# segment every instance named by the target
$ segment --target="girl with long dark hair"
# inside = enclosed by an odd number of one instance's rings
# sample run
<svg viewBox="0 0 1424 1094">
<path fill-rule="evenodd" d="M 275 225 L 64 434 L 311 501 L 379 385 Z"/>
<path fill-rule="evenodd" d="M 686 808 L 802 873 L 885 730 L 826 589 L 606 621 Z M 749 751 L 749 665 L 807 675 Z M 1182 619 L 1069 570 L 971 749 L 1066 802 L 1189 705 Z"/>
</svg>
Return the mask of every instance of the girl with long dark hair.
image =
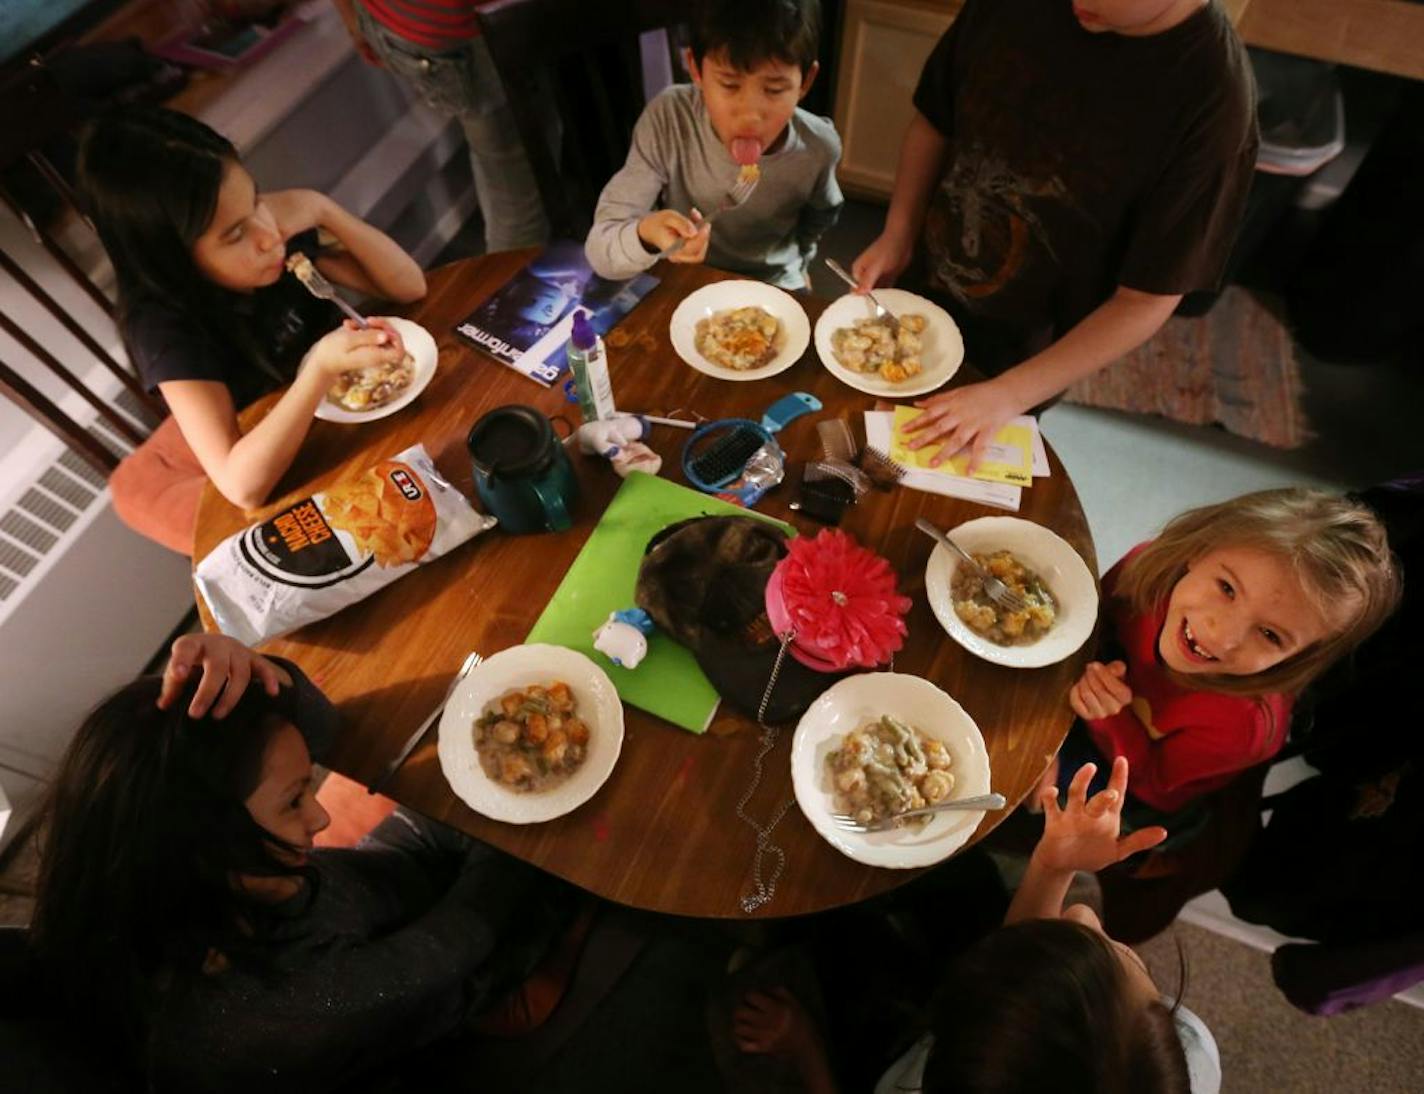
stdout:
<svg viewBox="0 0 1424 1094">
<path fill-rule="evenodd" d="M 335 710 L 292 663 L 268 661 L 222 635 L 190 635 L 177 641 L 165 677 L 142 677 L 100 704 L 80 729 L 60 766 L 49 800 L 32 945 L 41 971 L 78 1038 L 132 1064 L 155 1088 L 181 1090 L 324 1089 L 459 1028 L 470 1009 L 524 974 L 536 953 L 534 871 L 451 832 L 399 811 L 354 850 L 313 849 L 312 840 L 329 819 L 313 796 L 311 755 L 333 739 Z"/>
<path fill-rule="evenodd" d="M 116 471 L 110 482 L 117 512 L 135 530 L 184 554 L 191 553 L 197 502 L 209 478 L 230 501 L 247 509 L 261 505 L 293 460 L 318 404 L 341 372 L 401 359 L 399 335 L 377 321 L 365 332 L 343 323 L 332 305 L 314 299 L 284 271 L 286 257 L 301 251 L 335 284 L 404 304 L 423 297 L 426 283 L 417 263 L 390 238 L 312 189 L 260 192 L 231 143 L 200 121 L 159 107 L 124 110 L 95 121 L 82 137 L 79 160 L 79 187 L 118 276 L 121 332 L 142 380 L 165 399 L 172 417 Z M 247 434 L 239 432 L 236 412 L 269 389 L 290 381 L 292 386 Z"/>
</svg>

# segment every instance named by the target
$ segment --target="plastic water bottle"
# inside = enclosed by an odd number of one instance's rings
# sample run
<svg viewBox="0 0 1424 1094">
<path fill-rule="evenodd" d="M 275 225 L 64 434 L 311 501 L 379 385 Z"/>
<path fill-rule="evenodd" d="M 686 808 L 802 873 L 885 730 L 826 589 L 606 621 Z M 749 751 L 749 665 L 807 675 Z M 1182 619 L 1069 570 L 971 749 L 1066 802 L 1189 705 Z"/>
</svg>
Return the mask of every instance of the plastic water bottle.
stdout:
<svg viewBox="0 0 1424 1094">
<path fill-rule="evenodd" d="M 604 343 L 594 330 L 586 311 L 581 309 L 575 312 L 568 354 L 568 358 L 573 376 L 581 415 L 586 423 L 610 418 L 616 414 Z"/>
</svg>

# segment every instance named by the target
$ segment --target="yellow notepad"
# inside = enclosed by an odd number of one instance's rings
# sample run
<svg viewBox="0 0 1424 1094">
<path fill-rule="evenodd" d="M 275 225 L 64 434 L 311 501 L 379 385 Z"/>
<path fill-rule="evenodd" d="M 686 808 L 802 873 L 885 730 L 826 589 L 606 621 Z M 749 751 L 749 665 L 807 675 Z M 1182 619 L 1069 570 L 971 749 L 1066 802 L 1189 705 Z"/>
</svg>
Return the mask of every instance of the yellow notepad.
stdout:
<svg viewBox="0 0 1424 1094">
<path fill-rule="evenodd" d="M 997 431 L 980 464 L 972 476 L 967 476 L 968 453 L 960 454 L 933 468 L 929 461 L 944 445 L 934 443 L 918 449 L 908 448 L 908 440 L 915 436 L 903 432 L 905 424 L 923 412 L 914 406 L 900 405 L 895 407 L 892 430 L 890 457 L 904 466 L 938 473 L 1026 487 L 1033 486 L 1032 456 L 1033 436 L 1031 427 L 1013 423 L 1004 425 Z"/>
</svg>

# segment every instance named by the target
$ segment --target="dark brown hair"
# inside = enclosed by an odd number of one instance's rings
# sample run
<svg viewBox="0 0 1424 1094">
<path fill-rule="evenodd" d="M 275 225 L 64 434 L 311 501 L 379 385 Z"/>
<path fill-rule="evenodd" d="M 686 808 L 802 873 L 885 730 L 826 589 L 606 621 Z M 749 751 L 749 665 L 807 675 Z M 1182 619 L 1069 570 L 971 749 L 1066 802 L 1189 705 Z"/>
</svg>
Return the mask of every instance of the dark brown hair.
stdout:
<svg viewBox="0 0 1424 1094">
<path fill-rule="evenodd" d="M 708 53 L 725 52 L 729 65 L 746 73 L 768 61 L 774 60 L 798 66 L 805 75 L 817 60 L 821 23 L 820 0 L 700 0 L 690 25 L 690 50 L 699 69 Z"/>
<path fill-rule="evenodd" d="M 1157 999 L 1145 1006 L 1133 998 L 1118 956 L 1106 937 L 1080 924 L 1060 919 L 1039 919 L 1003 927 L 978 942 L 955 961 L 933 1004 L 930 1027 L 934 1040 L 924 1074 L 923 1094 L 1189 1094 L 1189 1078 L 1185 1056 L 1169 1008 Z"/>
<path fill-rule="evenodd" d="M 96 708 L 83 723 L 62 760 L 44 805 L 40 875 L 30 943 L 58 1003 L 91 1035 L 141 1061 L 145 1013 L 153 1003 L 159 985 L 198 974 L 213 951 L 232 961 L 259 960 L 264 906 L 234 887 L 235 877 L 306 874 L 277 859 L 285 845 L 253 820 L 244 803 L 259 781 L 264 750 L 274 731 L 291 721 L 286 692 L 274 699 L 254 684 L 224 720 L 192 719 L 185 712 L 197 684 L 196 678 L 167 712 L 156 708 L 160 678 L 146 676 L 126 686 Z"/>
<path fill-rule="evenodd" d="M 171 308 L 219 346 L 234 346 L 241 356 L 261 365 L 267 356 L 248 326 L 234 317 L 237 294 L 214 283 L 199 269 L 192 256 L 195 243 L 211 225 L 226 172 L 241 161 L 233 144 L 209 126 L 181 112 L 155 107 L 127 107 L 102 115 L 88 124 L 81 135 L 77 170 L 78 190 L 116 272 L 119 301 L 119 324 L 132 357 L 137 355 L 130 335 L 133 317 L 149 304 Z"/>
</svg>

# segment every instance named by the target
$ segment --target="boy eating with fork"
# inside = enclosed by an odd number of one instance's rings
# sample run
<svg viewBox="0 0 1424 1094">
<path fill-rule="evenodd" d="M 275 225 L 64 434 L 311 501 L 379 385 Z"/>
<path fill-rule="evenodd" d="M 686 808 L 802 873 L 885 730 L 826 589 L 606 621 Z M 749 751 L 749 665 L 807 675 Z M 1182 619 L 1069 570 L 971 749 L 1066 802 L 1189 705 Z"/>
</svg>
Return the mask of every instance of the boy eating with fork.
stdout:
<svg viewBox="0 0 1424 1094">
<path fill-rule="evenodd" d="M 832 123 L 797 106 L 815 81 L 820 20 L 819 0 L 701 0 L 691 18 L 691 47 L 684 56 L 693 84 L 669 87 L 647 105 L 635 128 L 627 161 L 602 191 L 585 249 L 591 266 L 602 277 L 624 280 L 650 268 L 661 255 L 675 262 L 704 262 L 790 289 L 802 289 L 820 237 L 835 223 L 844 200 L 834 174 L 842 146 Z"/>
</svg>

